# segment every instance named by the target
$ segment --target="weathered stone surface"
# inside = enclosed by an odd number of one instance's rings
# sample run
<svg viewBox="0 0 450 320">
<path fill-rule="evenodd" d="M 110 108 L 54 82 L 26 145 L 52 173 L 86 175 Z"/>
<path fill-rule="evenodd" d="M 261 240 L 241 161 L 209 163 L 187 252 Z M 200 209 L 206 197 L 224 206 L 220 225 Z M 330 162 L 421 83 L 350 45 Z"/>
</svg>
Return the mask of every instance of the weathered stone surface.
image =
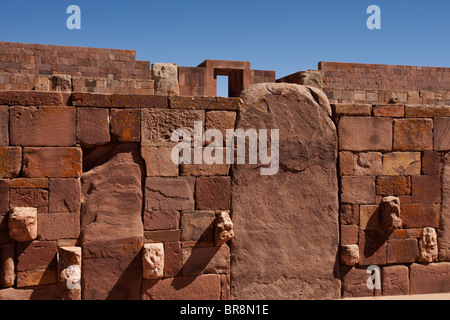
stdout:
<svg viewBox="0 0 450 320">
<path fill-rule="evenodd" d="M 183 276 L 199 275 L 204 273 L 223 274 L 229 273 L 230 269 L 230 251 L 227 245 L 216 247 L 202 247 L 184 248 L 182 249 L 183 257 Z"/>
<path fill-rule="evenodd" d="M 394 153 L 383 154 L 383 175 L 420 175 L 421 171 L 421 156 L 420 152 L 394 152 Z"/>
<path fill-rule="evenodd" d="M 359 239 L 360 259 L 359 264 L 364 266 L 375 265 L 381 265 L 386 264 L 386 248 L 387 246 L 386 241 L 389 235 L 383 230 L 360 230 L 359 235 Z"/>
<path fill-rule="evenodd" d="M 183 277 L 168 278 L 160 280 L 159 279 L 153 280 L 144 279 L 142 287 L 142 300 L 220 300 L 221 296 L 220 279 L 220 275 L 216 274 L 206 274 L 206 275 Z"/>
<path fill-rule="evenodd" d="M 9 143 L 9 107 L 7 106 L 0 106 L 0 146 L 7 146 Z"/>
<path fill-rule="evenodd" d="M 341 263 L 345 265 L 352 266 L 357 265 L 359 262 L 359 248 L 357 244 L 346 244 L 348 245 L 343 245 L 342 244 L 340 253 Z"/>
<path fill-rule="evenodd" d="M 441 203 L 441 179 L 440 175 L 429 175 L 425 176 L 412 176 L 412 195 L 415 202 L 420 203 Z"/>
<path fill-rule="evenodd" d="M 388 264 L 395 263 L 411 263 L 415 262 L 419 255 L 418 245 L 416 239 L 392 239 L 387 242 L 386 257 L 386 261 Z"/>
<path fill-rule="evenodd" d="M 445 117 L 439 118 L 439 117 L 434 119 L 434 150 L 439 151 L 449 151 L 450 149 L 450 117 Z"/>
<path fill-rule="evenodd" d="M 372 105 L 368 104 L 336 104 L 332 105 L 334 112 L 337 116 L 370 116 L 372 111 Z"/>
<path fill-rule="evenodd" d="M 10 142 L 12 145 L 29 146 L 72 146 L 76 144 L 75 134 L 76 116 L 74 107 L 10 107 Z"/>
<path fill-rule="evenodd" d="M 173 210 L 169 210 L 167 211 L 144 211 L 143 220 L 144 226 L 144 230 L 150 231 L 155 230 L 161 230 L 176 229 L 179 227 L 180 219 L 180 212 Z"/>
<path fill-rule="evenodd" d="M 183 211 L 181 214 L 181 239 L 184 241 L 200 241 L 205 242 L 210 241 L 214 241 L 214 229 L 215 213 L 214 211 L 200 210 L 196 210 L 194 211 Z"/>
<path fill-rule="evenodd" d="M 433 263 L 424 265 L 420 264 L 412 264 L 410 267 L 410 294 L 423 294 L 442 293 L 446 293 L 450 292 L 450 263 L 446 262 L 442 262 L 440 263 Z"/>
<path fill-rule="evenodd" d="M 142 274 L 142 259 L 140 253 L 143 242 L 143 227 L 141 219 L 142 201 L 142 185 L 144 165 L 137 144 L 115 144 L 99 147 L 84 157 L 85 171 L 81 179 L 82 192 L 81 227 L 81 241 L 83 265 L 82 290 L 82 297 L 89 300 L 106 299 L 139 299 Z"/>
<path fill-rule="evenodd" d="M 435 229 L 427 227 L 428 228 L 423 228 L 419 241 L 419 262 L 431 263 L 432 262 L 437 261 L 438 257 L 438 252 L 437 235 Z"/>
<path fill-rule="evenodd" d="M 61 287 L 61 298 L 64 300 L 81 300 L 81 268 L 82 252 L 81 247 L 58 247 L 58 263 L 57 267 L 58 279 L 59 286 Z"/>
<path fill-rule="evenodd" d="M 231 299 L 276 299 L 335 298 L 340 297 L 340 284 L 337 276 L 336 259 L 339 250 L 338 201 L 338 190 L 336 166 L 337 162 L 337 138 L 334 124 L 324 108 L 319 105 L 305 87 L 296 84 L 254 84 L 242 92 L 243 110 L 235 127 L 244 129 L 255 128 L 279 129 L 280 145 L 280 169 L 276 175 L 262 176 L 257 165 L 234 165 L 232 172 L 232 207 L 234 228 L 233 249 L 234 262 L 231 267 Z"/>
<path fill-rule="evenodd" d="M 392 120 L 385 118 L 353 117 L 342 117 L 339 122 L 338 128 L 339 132 L 339 146 L 340 150 L 359 151 L 392 151 Z"/>
<path fill-rule="evenodd" d="M 346 175 L 353 175 L 354 169 L 354 156 L 352 152 L 345 151 L 341 151 L 340 153 L 339 151 L 339 172 L 341 176 Z"/>
<path fill-rule="evenodd" d="M 175 110 L 153 109 L 142 109 L 141 118 L 141 142 L 142 146 L 174 146 L 179 142 L 174 142 L 170 140 L 173 132 L 178 129 L 184 128 L 188 130 L 193 138 L 194 122 L 197 121 L 201 121 L 204 125 L 205 115 L 205 111 L 201 110 Z"/>
<path fill-rule="evenodd" d="M 444 163 L 442 173 L 442 208 L 440 216 L 439 227 L 437 231 L 438 237 L 438 241 L 439 261 L 450 261 L 450 155 L 447 154 L 444 158 Z"/>
<path fill-rule="evenodd" d="M 34 286 L 52 284 L 58 283 L 57 282 L 56 268 L 43 268 L 41 269 L 30 270 L 24 271 L 19 271 L 17 274 L 17 288 L 27 287 Z"/>
<path fill-rule="evenodd" d="M 4 289 L 0 289 L 0 300 L 60 300 L 60 288 L 56 285 L 44 285 L 46 286 L 41 286 L 33 288 L 27 289 L 16 289 L 12 288 Z"/>
<path fill-rule="evenodd" d="M 433 150 L 433 120 L 429 119 L 396 119 L 394 122 L 394 136 L 393 149 L 400 151 L 410 151 L 429 150 Z"/>
<path fill-rule="evenodd" d="M 197 97 L 189 96 L 169 96 L 169 100 L 170 108 L 174 109 L 178 109 L 213 110 L 240 110 L 242 105 L 242 100 L 239 98 L 213 97 L 195 96 Z"/>
<path fill-rule="evenodd" d="M 145 180 L 145 209 L 148 210 L 164 211 L 169 210 L 192 210 L 195 206 L 194 195 L 195 177 L 150 177 Z"/>
<path fill-rule="evenodd" d="M 16 276 L 15 269 L 15 245 L 12 243 L 6 243 L 0 246 L 0 258 L 1 256 L 0 265 L 0 285 L 5 288 L 13 286 L 15 281 Z"/>
<path fill-rule="evenodd" d="M 81 205 L 81 184 L 79 179 L 50 179 L 49 188 L 49 212 L 55 213 L 68 212 L 79 212 Z"/>
<path fill-rule="evenodd" d="M 168 278 L 169 277 L 174 277 L 181 272 L 182 266 L 182 251 L 181 247 L 180 242 L 168 242 L 164 244 L 165 259 L 164 260 L 164 277 Z"/>
<path fill-rule="evenodd" d="M 30 242 L 23 242 L 17 243 L 17 266 L 16 264 L 17 271 L 22 271 L 42 269 L 49 268 L 51 269 L 56 268 L 56 262 L 57 246 L 56 241 L 34 241 Z"/>
<path fill-rule="evenodd" d="M 341 231 L 340 235 L 341 241 L 341 245 L 345 245 L 356 244 L 358 243 L 358 233 L 359 229 L 357 225 L 341 225 Z"/>
<path fill-rule="evenodd" d="M 9 180 L 0 180 L 0 215 L 5 214 L 6 214 L 9 209 Z"/>
<path fill-rule="evenodd" d="M 198 177 L 196 184 L 196 209 L 205 210 L 229 210 L 231 201 L 231 178 L 226 176 L 220 176 L 218 177 Z"/>
<path fill-rule="evenodd" d="M 216 129 L 221 132 L 223 137 L 226 137 L 226 129 L 235 129 L 236 116 L 236 112 L 230 111 L 206 111 L 206 117 L 205 130 L 212 129 Z"/>
<path fill-rule="evenodd" d="M 360 220 L 359 217 L 359 206 L 357 205 L 341 205 L 340 208 L 340 223 L 343 225 L 357 224 L 358 225 Z"/>
<path fill-rule="evenodd" d="M 173 229 L 171 230 L 167 230 L 145 231 L 144 234 L 144 243 L 159 243 L 176 242 L 180 241 L 180 236 L 181 232 L 180 229 Z"/>
<path fill-rule="evenodd" d="M 409 295 L 409 268 L 406 266 L 399 265 L 397 266 L 387 266 L 382 268 L 382 289 L 383 295 L 391 295 L 389 296 L 398 295 Z"/>
<path fill-rule="evenodd" d="M 373 107 L 373 112 L 374 116 L 379 117 L 404 117 L 405 113 L 405 106 L 403 105 L 378 105 Z"/>
<path fill-rule="evenodd" d="M 390 196 L 407 195 L 411 194 L 411 178 L 408 176 L 378 176 L 376 182 L 376 194 L 383 196 Z"/>
<path fill-rule="evenodd" d="M 139 142 L 141 130 L 140 129 L 140 119 L 141 111 L 138 109 L 110 109 L 111 135 L 111 139 L 114 140 L 134 142 Z"/>
<path fill-rule="evenodd" d="M 168 101 L 167 96 L 159 95 L 122 94 L 102 94 L 74 92 L 71 96 L 72 103 L 74 106 L 91 107 L 100 107 L 123 108 L 168 108 Z"/>
<path fill-rule="evenodd" d="M 23 173 L 25 177 L 32 178 L 36 177 L 37 178 L 47 177 L 52 178 L 67 178 L 78 177 L 81 175 L 82 167 L 82 154 L 80 148 L 49 147 L 45 148 L 33 148 L 24 148 L 23 157 Z"/>
<path fill-rule="evenodd" d="M 232 221 L 228 212 L 222 210 L 216 218 L 215 235 L 215 245 L 217 246 L 221 246 L 234 237 L 234 225 Z"/>
<path fill-rule="evenodd" d="M 44 189 L 25 189 L 10 189 L 10 207 L 34 207 L 38 209 L 38 213 L 42 211 L 41 209 L 48 206 L 48 191 Z"/>
<path fill-rule="evenodd" d="M 399 198 L 393 196 L 389 196 L 383 198 L 380 205 L 381 208 L 380 213 L 380 217 L 381 227 L 385 230 L 391 231 L 395 229 L 400 229 L 402 225 L 401 214 L 400 202 Z"/>
<path fill-rule="evenodd" d="M 48 189 L 49 185 L 49 179 L 45 178 L 18 178 L 10 180 L 10 188 L 20 188 L 24 189 L 28 188 L 33 189 Z"/>
<path fill-rule="evenodd" d="M 9 237 L 15 241 L 22 242 L 30 241 L 36 239 L 37 235 L 37 209 L 29 207 L 13 207 L 10 212 L 8 222 L 9 232 Z"/>
<path fill-rule="evenodd" d="M 160 94 L 160 95 L 164 94 L 171 95 L 179 95 L 178 70 L 177 64 L 171 63 L 153 63 L 152 66 L 152 78 L 154 81 L 155 90 L 155 94 Z"/>
<path fill-rule="evenodd" d="M 62 213 L 42 213 L 38 214 L 38 229 L 37 238 L 40 240 L 47 240 L 70 239 L 75 239 L 79 238 L 80 232 L 80 212 L 72 213 L 64 212 Z"/>
<path fill-rule="evenodd" d="M 341 271 L 340 271 L 342 282 L 342 298 L 359 297 L 366 297 L 374 295 L 374 290 L 368 288 L 367 283 L 368 278 L 371 276 L 367 271 L 366 268 L 360 268 L 349 266 L 341 266 Z"/>
<path fill-rule="evenodd" d="M 375 178 L 372 176 L 342 176 L 341 179 L 341 203 L 358 204 L 371 204 L 375 203 L 376 194 L 375 193 Z"/>
<path fill-rule="evenodd" d="M 87 146 L 98 145 L 102 145 L 107 144 L 110 140 L 109 110 L 104 108 L 92 108 L 86 107 L 84 108 L 77 108 L 77 142 Z"/>
<path fill-rule="evenodd" d="M 382 174 L 382 154 L 378 152 L 368 152 L 366 153 L 359 153 L 354 155 L 354 175 L 361 175 L 376 176 Z"/>
<path fill-rule="evenodd" d="M 438 152 L 429 151 L 425 151 L 423 152 L 422 161 L 422 174 L 427 175 L 439 175 L 441 171 L 441 157 Z"/>
<path fill-rule="evenodd" d="M 165 258 L 164 249 L 164 243 L 150 243 L 143 245 L 142 254 L 143 276 L 144 279 L 158 279 L 163 277 L 164 273 L 164 262 Z"/>
<path fill-rule="evenodd" d="M 147 176 L 152 177 L 161 177 L 178 176 L 178 164 L 172 162 L 171 157 L 172 148 L 166 147 L 142 147 L 141 152 L 142 156 L 146 163 Z"/>
<path fill-rule="evenodd" d="M 2 91 L 0 94 L 0 105 L 21 106 L 66 106 L 70 97 L 70 94 L 66 93 L 49 92 L 29 91 Z"/>
<path fill-rule="evenodd" d="M 49 79 L 50 87 L 51 91 L 64 92 L 71 92 L 72 90 L 72 79 L 70 75 L 59 74 L 55 74 L 49 77 Z"/>
<path fill-rule="evenodd" d="M 0 178 L 13 178 L 19 175 L 20 169 L 22 165 L 22 152 L 20 147 L 0 147 Z"/>
<path fill-rule="evenodd" d="M 440 208 L 439 204 L 401 204 L 402 219 L 403 223 L 406 228 L 415 228 L 432 227 L 434 228 L 438 227 L 439 223 Z"/>
</svg>

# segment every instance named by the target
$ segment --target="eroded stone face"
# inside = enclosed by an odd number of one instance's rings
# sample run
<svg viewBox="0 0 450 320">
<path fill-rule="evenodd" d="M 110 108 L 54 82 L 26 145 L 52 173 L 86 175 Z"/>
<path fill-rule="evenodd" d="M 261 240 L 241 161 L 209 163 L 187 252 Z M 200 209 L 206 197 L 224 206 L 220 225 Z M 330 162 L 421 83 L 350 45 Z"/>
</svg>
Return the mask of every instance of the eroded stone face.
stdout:
<svg viewBox="0 0 450 320">
<path fill-rule="evenodd" d="M 37 209 L 30 207 L 16 207 L 11 209 L 8 222 L 9 231 L 9 235 L 11 239 L 18 242 L 22 242 L 31 241 L 37 238 Z"/>
<path fill-rule="evenodd" d="M 234 237 L 234 232 L 233 223 L 228 213 L 229 212 L 224 211 L 220 213 L 216 219 L 215 238 L 215 244 L 216 246 L 220 246 L 228 241 Z"/>
<path fill-rule="evenodd" d="M 150 243 L 148 244 L 144 244 L 143 249 L 142 255 L 143 271 L 143 278 L 148 279 L 158 279 L 163 277 L 164 273 L 164 243 Z"/>
<path fill-rule="evenodd" d="M 435 261 L 437 261 L 438 253 L 437 236 L 436 232 L 434 228 L 426 227 L 422 231 L 419 241 L 419 252 L 420 250 L 419 261 L 421 262 L 425 262 L 429 263 Z"/>
<path fill-rule="evenodd" d="M 349 266 L 353 266 L 359 263 L 359 249 L 358 245 L 354 244 L 350 244 L 352 245 L 342 245 L 341 248 L 341 263 Z"/>
<path fill-rule="evenodd" d="M 81 257 L 82 253 L 81 251 L 81 247 L 59 247 L 58 250 L 58 271 L 59 277 L 58 282 L 62 289 L 62 298 L 66 300 L 81 300 Z"/>
<path fill-rule="evenodd" d="M 402 224 L 402 221 L 400 217 L 401 212 L 400 207 L 400 201 L 398 197 L 388 196 L 390 197 L 384 197 L 381 203 L 381 225 L 383 229 L 388 230 L 393 230 L 401 228 Z"/>
<path fill-rule="evenodd" d="M 155 87 L 155 94 L 164 94 L 179 95 L 178 70 L 177 64 L 172 63 L 156 63 L 152 65 L 152 76 L 154 81 Z"/>
</svg>

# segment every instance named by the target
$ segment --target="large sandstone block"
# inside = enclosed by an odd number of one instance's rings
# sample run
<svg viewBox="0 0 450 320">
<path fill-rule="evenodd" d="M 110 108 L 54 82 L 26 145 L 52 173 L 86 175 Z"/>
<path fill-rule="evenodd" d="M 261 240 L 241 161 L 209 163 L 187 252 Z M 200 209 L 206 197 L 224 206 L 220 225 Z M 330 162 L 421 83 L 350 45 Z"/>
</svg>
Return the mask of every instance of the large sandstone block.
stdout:
<svg viewBox="0 0 450 320">
<path fill-rule="evenodd" d="M 9 143 L 9 110 L 8 106 L 0 106 L 0 146 L 7 146 Z"/>
<path fill-rule="evenodd" d="M 74 107 L 10 107 L 10 142 L 12 145 L 29 146 L 72 146 L 76 144 L 75 134 L 76 116 Z"/>
<path fill-rule="evenodd" d="M 111 132 L 111 136 L 112 140 L 140 142 L 140 121 L 141 111 L 138 109 L 111 109 L 110 112 Z"/>
<path fill-rule="evenodd" d="M 450 263 L 446 262 L 442 262 L 440 263 L 433 263 L 424 265 L 420 264 L 412 264 L 410 267 L 410 294 L 425 294 L 442 293 L 446 293 L 450 292 Z"/>
<path fill-rule="evenodd" d="M 163 211 L 168 210 L 192 210 L 195 206 L 194 195 L 195 177 L 150 177 L 145 180 L 145 210 L 152 210 Z"/>
<path fill-rule="evenodd" d="M 382 289 L 383 295 L 409 295 L 409 267 L 401 265 L 396 266 L 387 266 L 382 268 Z"/>
<path fill-rule="evenodd" d="M 78 239 L 80 234 L 80 213 L 72 213 L 65 212 L 61 213 L 44 213 L 38 214 L 38 231 L 37 238 L 40 240 L 47 240 L 70 239 Z"/>
<path fill-rule="evenodd" d="M 20 147 L 0 147 L 0 178 L 13 178 L 19 175 L 20 169 L 22 165 L 22 151 Z"/>
<path fill-rule="evenodd" d="M 439 151 L 449 151 L 450 149 L 450 117 L 444 117 L 440 118 L 435 118 L 434 121 L 434 150 Z"/>
<path fill-rule="evenodd" d="M 49 212 L 59 213 L 64 212 L 79 212 L 81 205 L 81 184 L 79 179 L 50 179 L 49 188 Z"/>
<path fill-rule="evenodd" d="M 339 134 L 339 144 L 340 150 L 359 151 L 392 151 L 392 120 L 385 118 L 353 117 L 344 117 L 340 119 L 338 126 Z"/>
<path fill-rule="evenodd" d="M 450 156 L 448 153 L 444 159 L 444 163 L 442 173 L 442 207 L 440 216 L 439 227 L 437 231 L 438 237 L 438 241 L 439 261 L 450 261 Z"/>
<path fill-rule="evenodd" d="M 328 114 L 325 106 L 319 105 L 304 85 L 284 84 L 264 84 L 252 85 L 241 94 L 244 103 L 243 110 L 235 126 L 244 130 L 251 128 L 279 129 L 280 144 L 279 157 L 280 169 L 277 174 L 269 176 L 260 175 L 259 165 L 234 165 L 232 172 L 232 207 L 234 228 L 233 249 L 233 262 L 231 266 L 231 299 L 314 299 L 339 298 L 341 289 L 338 273 L 339 227 L 339 210 L 337 172 L 337 138 L 335 126 Z"/>
<path fill-rule="evenodd" d="M 396 119 L 394 122 L 394 139 L 393 146 L 394 150 L 405 151 L 433 150 L 433 120 L 429 119 Z"/>
<path fill-rule="evenodd" d="M 420 175 L 421 171 L 421 152 L 392 152 L 394 153 L 383 154 L 383 175 Z"/>
<path fill-rule="evenodd" d="M 81 240 L 83 267 L 82 288 L 82 297 L 89 300 L 120 299 L 139 299 L 140 293 L 142 274 L 141 248 L 143 244 L 143 227 L 141 219 L 142 203 L 142 182 L 144 174 L 144 165 L 140 155 L 139 146 L 132 144 L 114 144 L 98 148 L 85 156 L 85 171 L 81 178 L 82 194 L 81 225 Z"/>
<path fill-rule="evenodd" d="M 92 108 L 87 107 L 83 108 L 77 108 L 77 142 L 87 146 L 98 145 L 104 145 L 110 141 L 110 133 L 109 114 L 109 110 L 105 108 Z"/>
<path fill-rule="evenodd" d="M 36 177 L 63 178 L 75 178 L 81 176 L 82 166 L 82 154 L 80 148 L 51 147 L 41 148 L 33 148 L 24 148 L 23 157 L 23 173 L 25 177 L 32 178 Z"/>
</svg>

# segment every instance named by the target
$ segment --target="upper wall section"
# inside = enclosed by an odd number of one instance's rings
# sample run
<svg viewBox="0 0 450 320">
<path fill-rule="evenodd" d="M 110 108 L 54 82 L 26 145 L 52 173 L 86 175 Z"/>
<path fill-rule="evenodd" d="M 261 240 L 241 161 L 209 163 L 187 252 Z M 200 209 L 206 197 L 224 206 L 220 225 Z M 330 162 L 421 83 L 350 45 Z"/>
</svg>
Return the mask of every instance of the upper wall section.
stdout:
<svg viewBox="0 0 450 320">
<path fill-rule="evenodd" d="M 323 73 L 323 77 L 324 87 L 328 88 L 351 89 L 376 90 L 389 90 L 393 91 L 397 90 L 414 91 L 420 90 L 435 91 L 447 91 L 450 87 L 450 68 L 410 66 L 370 64 L 344 63 L 328 62 L 319 62 L 319 68 Z"/>
</svg>

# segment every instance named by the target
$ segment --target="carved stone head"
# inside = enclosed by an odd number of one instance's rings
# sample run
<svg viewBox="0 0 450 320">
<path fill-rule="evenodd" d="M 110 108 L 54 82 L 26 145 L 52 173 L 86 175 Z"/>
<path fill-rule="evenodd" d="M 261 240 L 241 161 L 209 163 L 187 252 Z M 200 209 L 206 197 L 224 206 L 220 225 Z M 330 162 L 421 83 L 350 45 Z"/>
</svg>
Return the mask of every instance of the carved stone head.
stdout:
<svg viewBox="0 0 450 320">
<path fill-rule="evenodd" d="M 215 238 L 215 242 L 216 246 L 220 246 L 228 241 L 232 238 L 234 237 L 233 223 L 228 213 L 224 211 L 218 215 L 216 219 Z"/>
<path fill-rule="evenodd" d="M 402 224 L 402 221 L 400 216 L 401 212 L 400 207 L 400 202 L 399 198 L 392 196 L 382 198 L 381 207 L 381 227 L 385 230 L 393 230 L 401 228 Z"/>
<path fill-rule="evenodd" d="M 436 232 L 434 228 L 426 227 L 422 231 L 419 241 L 419 249 L 420 253 L 419 260 L 421 262 L 425 262 L 429 263 L 437 260 L 438 252 L 437 240 L 437 236 Z"/>
</svg>

